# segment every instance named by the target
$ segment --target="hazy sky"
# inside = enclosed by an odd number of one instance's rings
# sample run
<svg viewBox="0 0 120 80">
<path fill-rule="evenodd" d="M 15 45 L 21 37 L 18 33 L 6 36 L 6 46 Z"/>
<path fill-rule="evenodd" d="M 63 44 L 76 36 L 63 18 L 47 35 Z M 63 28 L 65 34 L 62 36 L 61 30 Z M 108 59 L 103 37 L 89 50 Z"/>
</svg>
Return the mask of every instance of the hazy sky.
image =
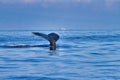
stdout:
<svg viewBox="0 0 120 80">
<path fill-rule="evenodd" d="M 120 29 L 120 0 L 0 0 L 0 30 L 23 30 L 47 30 L 72 29 L 88 29 L 86 30 L 93 29 Z"/>
</svg>

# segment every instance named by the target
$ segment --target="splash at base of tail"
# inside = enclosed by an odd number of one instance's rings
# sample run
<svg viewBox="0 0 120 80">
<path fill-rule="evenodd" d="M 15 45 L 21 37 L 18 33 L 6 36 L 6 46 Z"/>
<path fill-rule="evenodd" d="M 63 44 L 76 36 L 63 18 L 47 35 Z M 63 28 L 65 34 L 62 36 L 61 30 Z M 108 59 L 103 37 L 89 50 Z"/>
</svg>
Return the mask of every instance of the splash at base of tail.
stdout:
<svg viewBox="0 0 120 80">
<path fill-rule="evenodd" d="M 59 35 L 55 33 L 51 33 L 47 35 L 42 33 L 36 32 L 31 32 L 35 35 L 40 36 L 49 41 L 50 43 L 50 50 L 56 50 L 56 43 L 59 38 Z"/>
</svg>

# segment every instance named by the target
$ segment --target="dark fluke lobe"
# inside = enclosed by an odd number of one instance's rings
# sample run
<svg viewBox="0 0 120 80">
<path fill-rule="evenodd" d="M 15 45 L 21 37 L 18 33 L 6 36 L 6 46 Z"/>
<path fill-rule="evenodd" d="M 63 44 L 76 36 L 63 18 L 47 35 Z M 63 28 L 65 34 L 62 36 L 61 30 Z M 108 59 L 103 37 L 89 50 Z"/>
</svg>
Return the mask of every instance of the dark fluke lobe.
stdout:
<svg viewBox="0 0 120 80">
<path fill-rule="evenodd" d="M 42 33 L 36 32 L 31 32 L 35 35 L 40 36 L 49 41 L 50 43 L 50 50 L 56 50 L 56 42 L 59 38 L 59 35 L 55 33 L 51 33 L 47 35 Z"/>
</svg>

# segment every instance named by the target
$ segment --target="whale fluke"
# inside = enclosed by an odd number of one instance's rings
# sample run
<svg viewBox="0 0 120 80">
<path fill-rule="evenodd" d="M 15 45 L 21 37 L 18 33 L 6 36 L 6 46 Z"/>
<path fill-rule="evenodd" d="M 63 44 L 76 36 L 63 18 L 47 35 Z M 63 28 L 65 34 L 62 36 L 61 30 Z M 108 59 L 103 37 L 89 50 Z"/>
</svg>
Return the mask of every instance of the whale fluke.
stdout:
<svg viewBox="0 0 120 80">
<path fill-rule="evenodd" d="M 40 36 L 49 41 L 50 43 L 50 50 L 56 50 L 56 42 L 59 38 L 59 35 L 55 33 L 51 33 L 47 35 L 42 33 L 36 32 L 31 32 L 35 35 Z"/>
</svg>

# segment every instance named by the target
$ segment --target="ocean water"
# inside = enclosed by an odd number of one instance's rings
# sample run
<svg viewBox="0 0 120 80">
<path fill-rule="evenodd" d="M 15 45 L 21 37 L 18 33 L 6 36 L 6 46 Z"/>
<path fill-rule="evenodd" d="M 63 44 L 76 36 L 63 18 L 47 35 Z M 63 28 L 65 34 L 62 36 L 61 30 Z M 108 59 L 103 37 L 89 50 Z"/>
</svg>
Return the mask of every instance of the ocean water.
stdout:
<svg viewBox="0 0 120 80">
<path fill-rule="evenodd" d="M 120 31 L 0 31 L 0 80 L 120 80 Z M 57 32 L 60 36 L 60 38 L 57 43 L 57 50 L 55 51 L 50 51 L 49 48 L 49 42 L 46 40 L 40 37 L 33 35 L 32 32 L 39 32 L 47 34 L 53 32 Z"/>
</svg>

